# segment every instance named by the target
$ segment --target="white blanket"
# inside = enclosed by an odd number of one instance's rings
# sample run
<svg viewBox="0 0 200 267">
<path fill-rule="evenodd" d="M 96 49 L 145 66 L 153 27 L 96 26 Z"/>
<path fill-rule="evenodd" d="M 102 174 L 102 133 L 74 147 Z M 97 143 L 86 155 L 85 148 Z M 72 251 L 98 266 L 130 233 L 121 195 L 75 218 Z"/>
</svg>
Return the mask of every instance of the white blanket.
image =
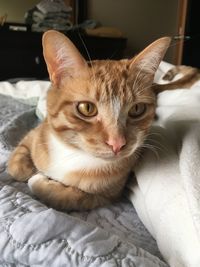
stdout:
<svg viewBox="0 0 200 267">
<path fill-rule="evenodd" d="M 46 115 L 46 98 L 47 92 L 50 86 L 50 82 L 48 81 L 41 81 L 37 80 L 31 81 L 25 81 L 21 80 L 16 83 L 11 83 L 6 81 L 0 82 L 0 94 L 10 96 L 19 100 L 29 105 L 37 106 L 36 107 L 36 114 L 42 121 Z"/>
<path fill-rule="evenodd" d="M 130 186 L 131 191 L 130 198 L 136 209 L 140 218 L 156 240 L 160 250 L 169 265 L 175 267 L 200 267 L 200 82 L 197 82 L 192 88 L 187 90 L 183 89 L 172 91 L 165 91 L 158 96 L 158 105 L 157 112 L 159 119 L 153 127 L 148 139 L 151 144 L 154 148 L 147 151 L 144 155 L 140 164 L 136 169 L 137 185 Z M 162 70 L 167 70 L 168 66 L 164 64 Z M 160 79 L 159 75 L 156 79 Z"/>
</svg>

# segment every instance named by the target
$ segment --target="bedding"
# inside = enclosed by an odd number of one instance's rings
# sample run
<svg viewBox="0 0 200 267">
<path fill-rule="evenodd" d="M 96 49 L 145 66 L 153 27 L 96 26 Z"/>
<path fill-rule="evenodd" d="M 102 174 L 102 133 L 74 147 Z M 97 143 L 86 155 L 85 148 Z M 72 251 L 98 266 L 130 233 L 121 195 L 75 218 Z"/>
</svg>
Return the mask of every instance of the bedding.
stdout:
<svg viewBox="0 0 200 267">
<path fill-rule="evenodd" d="M 74 266 L 89 267 L 100 266 L 107 267 L 113 266 L 161 267 L 167 266 L 159 252 L 155 241 L 148 232 L 140 221 L 134 208 L 128 200 L 123 199 L 118 203 L 93 210 L 89 212 L 75 212 L 67 213 L 59 212 L 44 205 L 35 199 L 29 190 L 26 183 L 20 183 L 13 180 L 6 172 L 6 162 L 11 151 L 16 144 L 30 129 L 38 124 L 40 119 L 45 113 L 44 96 L 49 84 L 48 82 L 38 81 L 21 81 L 15 84 L 11 84 L 7 82 L 0 82 L 0 266 L 4 267 L 39 266 L 50 266 L 54 267 L 67 266 L 73 267 Z"/>
<path fill-rule="evenodd" d="M 137 178 L 137 186 L 134 185 L 130 186 L 131 193 L 130 198 L 140 218 L 157 242 L 161 252 L 168 264 L 173 267 L 200 267 L 200 261 L 200 178 L 200 81 L 198 81 L 188 90 L 180 89 L 172 91 L 165 91 L 158 96 L 157 120 L 151 130 L 149 143 L 154 147 L 154 151 L 149 149 L 144 155 L 140 165 L 136 166 L 135 170 L 135 174 Z M 166 64 L 161 64 L 165 71 L 169 66 Z"/>
<path fill-rule="evenodd" d="M 45 96 L 49 86 L 49 82 L 39 81 L 21 81 L 15 84 L 0 82 L 0 240 L 0 266 L 117 266 L 152 267 L 156 266 L 191 267 L 200 267 L 199 252 L 200 248 L 199 229 L 199 178 L 200 174 L 199 165 L 200 141 L 199 132 L 200 84 L 195 84 L 191 90 L 179 90 L 162 92 L 158 97 L 157 120 L 152 128 L 149 140 L 157 149 L 153 151 L 149 150 L 144 154 L 142 161 L 135 170 L 137 177 L 132 179 L 124 195 L 130 199 L 123 198 L 117 203 L 87 212 L 79 212 L 63 213 L 49 208 L 38 201 L 31 193 L 25 183 L 19 183 L 13 180 L 6 172 L 6 162 L 12 149 L 26 132 L 39 123 L 41 119 L 45 117 Z M 162 83 L 162 76 L 172 65 L 162 62 L 155 77 L 156 81 Z M 165 259 L 160 254 L 158 247 Z"/>
</svg>

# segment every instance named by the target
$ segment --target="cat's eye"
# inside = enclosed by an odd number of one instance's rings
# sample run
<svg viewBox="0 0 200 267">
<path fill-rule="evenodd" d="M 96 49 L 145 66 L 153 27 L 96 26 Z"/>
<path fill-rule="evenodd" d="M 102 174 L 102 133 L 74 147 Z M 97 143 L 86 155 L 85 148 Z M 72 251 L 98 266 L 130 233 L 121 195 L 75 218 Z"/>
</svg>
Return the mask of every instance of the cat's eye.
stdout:
<svg viewBox="0 0 200 267">
<path fill-rule="evenodd" d="M 79 102 L 77 105 L 77 110 L 79 113 L 80 114 L 86 117 L 93 117 L 97 115 L 97 107 L 95 106 L 96 105 L 90 102 Z"/>
<path fill-rule="evenodd" d="M 129 115 L 130 117 L 135 119 L 140 117 L 146 112 L 147 106 L 146 104 L 142 103 L 137 103 L 139 104 L 135 104 L 129 111 Z"/>
</svg>

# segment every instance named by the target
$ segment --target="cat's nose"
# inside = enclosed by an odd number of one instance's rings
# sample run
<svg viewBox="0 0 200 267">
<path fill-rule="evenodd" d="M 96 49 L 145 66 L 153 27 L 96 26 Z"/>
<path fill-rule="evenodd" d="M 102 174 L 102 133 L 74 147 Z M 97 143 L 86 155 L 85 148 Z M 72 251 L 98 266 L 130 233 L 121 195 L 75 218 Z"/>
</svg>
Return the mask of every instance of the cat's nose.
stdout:
<svg viewBox="0 0 200 267">
<path fill-rule="evenodd" d="M 117 155 L 126 144 L 126 140 L 125 137 L 121 136 L 122 137 L 113 138 L 109 138 L 106 142 L 106 144 L 110 146 L 115 154 Z"/>
</svg>

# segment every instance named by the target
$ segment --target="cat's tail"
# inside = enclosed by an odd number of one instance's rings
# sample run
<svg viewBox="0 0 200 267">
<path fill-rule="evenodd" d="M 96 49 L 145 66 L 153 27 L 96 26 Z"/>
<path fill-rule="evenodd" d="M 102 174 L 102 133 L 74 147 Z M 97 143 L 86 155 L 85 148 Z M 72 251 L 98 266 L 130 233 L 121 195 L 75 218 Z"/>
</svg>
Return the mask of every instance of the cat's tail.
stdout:
<svg viewBox="0 0 200 267">
<path fill-rule="evenodd" d="M 191 87 L 194 83 L 200 79 L 200 74 L 199 69 L 188 66 L 180 65 L 182 66 L 176 66 L 168 71 L 164 76 L 163 79 L 164 80 L 172 81 L 178 73 L 179 74 L 183 74 L 183 77 L 175 81 L 167 83 L 168 84 L 155 84 L 153 85 L 154 91 L 157 94 L 166 90 L 183 89 L 187 89 Z"/>
</svg>

